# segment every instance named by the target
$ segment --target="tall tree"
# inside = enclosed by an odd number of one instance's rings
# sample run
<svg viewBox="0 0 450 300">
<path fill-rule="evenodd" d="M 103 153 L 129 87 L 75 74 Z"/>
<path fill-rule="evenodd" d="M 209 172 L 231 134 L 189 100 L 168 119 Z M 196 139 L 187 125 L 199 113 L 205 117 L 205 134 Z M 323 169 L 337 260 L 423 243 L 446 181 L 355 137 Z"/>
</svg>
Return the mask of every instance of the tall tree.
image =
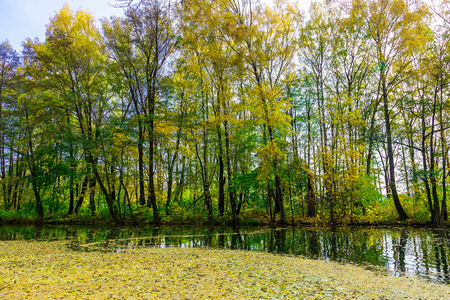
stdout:
<svg viewBox="0 0 450 300">
<path fill-rule="evenodd" d="M 285 92 L 283 88 L 292 78 L 294 52 L 297 46 L 297 37 L 300 14 L 296 7 L 289 4 L 284 1 L 277 1 L 273 8 L 263 7 L 252 1 L 225 1 L 221 6 L 223 18 L 222 34 L 235 51 L 243 60 L 242 66 L 249 84 L 253 108 L 252 115 L 260 120 L 265 142 L 259 151 L 259 156 L 261 160 L 261 178 L 269 178 L 273 176 L 273 182 L 274 192 L 271 192 L 270 184 L 268 184 L 268 194 L 274 196 L 276 212 L 280 214 L 280 223 L 286 223 L 286 217 L 282 191 L 281 170 L 280 166 L 282 158 L 279 137 L 283 136 L 282 130 L 289 127 L 289 118 L 286 113 L 288 105 Z"/>
<path fill-rule="evenodd" d="M 155 191 L 155 131 L 157 119 L 157 109 L 159 82 L 166 62 L 174 50 L 176 38 L 173 32 L 172 8 L 170 1 L 146 0 L 127 8 L 123 19 L 113 18 L 109 23 L 104 21 L 104 30 L 109 54 L 116 62 L 125 81 L 125 85 L 129 91 L 129 96 L 137 114 L 138 134 L 140 203 L 144 204 L 144 164 L 143 160 L 144 154 L 144 129 L 147 133 L 148 151 L 148 193 L 147 206 L 153 207 L 153 222 L 160 224 Z"/>
<path fill-rule="evenodd" d="M 35 43 L 34 50 L 37 54 L 37 59 L 47 80 L 48 87 L 58 94 L 60 98 L 65 100 L 64 104 L 70 113 L 70 124 L 76 124 L 76 134 L 81 144 L 86 162 L 91 167 L 104 196 L 111 216 L 116 224 L 121 222 L 115 207 L 114 184 L 110 182 L 107 177 L 103 179 L 99 164 L 100 153 L 102 148 L 100 134 L 104 128 L 108 114 L 111 110 L 111 103 L 110 84 L 107 79 L 105 65 L 105 59 L 100 50 L 101 36 L 95 25 L 93 16 L 86 12 L 82 11 L 73 12 L 67 4 L 61 11 L 52 18 L 47 28 L 45 43 Z"/>
<path fill-rule="evenodd" d="M 13 162 L 11 158 L 13 152 L 12 145 L 7 136 L 8 120 L 7 122 L 8 117 L 5 113 L 12 107 L 10 105 L 14 90 L 15 77 L 19 66 L 20 60 L 19 56 L 8 41 L 5 41 L 0 44 L 0 179 L 2 183 L 0 195 L 2 196 L 6 209 L 9 209 L 11 197 L 10 193 L 9 193 L 12 182 L 7 182 L 7 173 L 13 169 Z"/>
<path fill-rule="evenodd" d="M 414 51 L 423 44 L 426 30 L 424 20 L 428 10 L 422 4 L 415 7 L 401 0 L 370 0 L 368 1 L 358 1 L 354 4 L 356 9 L 362 10 L 366 23 L 366 29 L 372 40 L 375 50 L 374 54 L 376 58 L 378 67 L 380 85 L 386 134 L 387 152 L 387 156 L 389 164 L 389 184 L 395 206 L 400 219 L 404 220 L 409 217 L 404 210 L 398 195 L 396 180 L 392 130 L 391 126 L 392 122 L 392 116 L 391 112 L 393 104 L 392 93 L 393 89 L 408 76 L 407 68 L 410 68 Z"/>
</svg>

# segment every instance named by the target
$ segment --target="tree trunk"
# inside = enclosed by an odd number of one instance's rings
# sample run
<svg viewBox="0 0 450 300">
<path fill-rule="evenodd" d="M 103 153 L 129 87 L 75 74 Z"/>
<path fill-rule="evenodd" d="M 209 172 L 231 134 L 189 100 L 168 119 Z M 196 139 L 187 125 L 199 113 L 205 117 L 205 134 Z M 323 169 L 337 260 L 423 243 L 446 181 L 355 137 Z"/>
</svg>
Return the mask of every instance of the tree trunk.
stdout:
<svg viewBox="0 0 450 300">
<path fill-rule="evenodd" d="M 91 214 L 94 215 L 96 209 L 95 200 L 95 189 L 96 183 L 95 176 L 92 175 L 94 174 L 90 174 L 89 189 L 90 187 L 90 206 Z"/>
<path fill-rule="evenodd" d="M 232 177 L 231 156 L 230 149 L 230 145 L 228 127 L 228 123 L 225 119 L 224 123 L 226 152 L 227 167 L 228 187 L 229 191 L 230 207 L 231 205 L 232 213 L 233 223 L 236 224 L 239 222 L 238 217 L 238 210 L 236 202 L 236 192 L 232 189 L 231 185 Z"/>
<path fill-rule="evenodd" d="M 316 217 L 317 214 L 316 209 L 317 200 L 315 195 L 313 181 L 312 176 L 309 171 L 311 164 L 311 147 L 312 143 L 311 120 L 311 106 L 308 101 L 307 110 L 307 131 L 308 135 L 307 156 L 308 154 L 307 161 L 308 165 L 306 170 L 307 174 L 307 193 L 306 197 L 307 205 L 307 217 Z"/>
<path fill-rule="evenodd" d="M 203 172 L 202 181 L 204 196 L 205 201 L 205 205 L 207 209 L 208 216 L 208 220 L 211 221 L 213 216 L 212 201 L 210 191 L 210 186 L 208 180 L 208 169 L 207 148 L 207 132 L 205 127 L 204 129 L 203 140 L 203 165 L 202 163 L 203 168 Z"/>
<path fill-rule="evenodd" d="M 446 199 L 447 194 L 446 187 L 446 181 L 447 173 L 446 166 L 448 152 L 447 150 L 445 136 L 444 128 L 443 109 L 443 87 L 441 82 L 440 89 L 440 97 L 441 103 L 439 112 L 440 114 L 440 123 L 441 139 L 442 157 L 443 155 L 442 162 L 442 193 L 441 220 L 448 221 L 448 215 Z"/>
<path fill-rule="evenodd" d="M 307 205 L 307 217 L 316 217 L 317 213 L 316 212 L 316 204 L 317 202 L 314 190 L 314 186 L 312 181 L 312 177 L 308 172 L 307 179 L 307 193 L 306 197 Z"/>
<path fill-rule="evenodd" d="M 169 210 L 169 206 L 171 202 L 172 197 L 173 177 L 173 170 L 177 160 L 179 147 L 181 138 L 181 129 L 182 131 L 181 125 L 177 133 L 177 139 L 175 151 L 173 155 L 171 160 L 169 161 L 168 172 L 168 186 L 166 204 L 166 213 L 168 214 Z"/>
<path fill-rule="evenodd" d="M 44 217 L 44 212 L 42 203 L 41 199 L 40 190 L 37 186 L 37 185 L 33 180 L 32 184 L 33 190 L 35 196 L 37 215 L 38 213 L 38 218 L 39 222 L 42 222 Z"/>
<path fill-rule="evenodd" d="M 6 204 L 8 203 L 6 192 L 7 192 L 6 181 L 6 173 L 5 152 L 5 140 L 3 130 L 1 130 L 0 133 L 0 181 L 2 181 L 3 200 L 6 208 L 10 205 Z M 0 84 L 0 124 L 2 123 L 3 113 L 3 103 L 2 92 L 3 88 Z"/>
<path fill-rule="evenodd" d="M 367 155 L 366 168 L 366 172 L 367 176 L 370 176 L 371 170 L 371 163 L 373 152 L 373 142 L 374 144 L 373 138 L 375 130 L 374 129 L 375 127 L 376 115 L 380 101 L 377 99 L 375 103 L 375 105 L 373 109 L 372 115 L 370 123 L 369 136 L 369 142 Z M 377 98 L 379 96 L 377 92 Z"/>
<path fill-rule="evenodd" d="M 174 197 L 174 199 L 178 200 L 179 201 L 182 199 L 183 195 L 183 191 L 185 172 L 185 157 L 183 156 L 181 161 L 181 175 L 179 175 L 179 178 L 176 189 L 176 193 Z M 178 173 L 178 166 L 177 168 L 177 175 Z"/>
<path fill-rule="evenodd" d="M 406 156 L 404 147 L 402 146 L 401 150 L 402 150 L 403 169 L 404 172 L 406 187 L 408 197 L 409 196 L 411 195 L 411 190 L 410 186 L 409 175 L 406 163 Z"/>
<path fill-rule="evenodd" d="M 434 96 L 431 127 L 430 144 L 430 179 L 432 190 L 433 209 L 432 212 L 432 222 L 434 227 L 437 227 L 441 225 L 440 211 L 438 194 L 437 190 L 436 173 L 435 150 L 435 144 L 434 133 L 435 119 L 437 100 L 438 91 L 437 86 L 435 90 Z"/>
<path fill-rule="evenodd" d="M 282 224 L 286 224 L 286 218 L 284 206 L 283 199 L 281 184 L 281 178 L 278 173 L 279 172 L 278 167 L 278 156 L 276 153 L 272 163 L 275 171 L 275 207 L 276 209 L 278 205 L 278 208 L 280 216 L 280 223 Z M 267 125 L 269 134 L 270 142 L 274 144 L 274 139 L 273 130 L 272 126 L 268 126 Z"/>
<path fill-rule="evenodd" d="M 167 195 L 165 209 L 166 207 L 166 213 L 168 216 L 169 212 L 169 207 L 171 203 L 172 194 L 173 178 L 173 166 L 174 165 L 170 164 L 168 170 Z"/>
<path fill-rule="evenodd" d="M 102 192 L 105 197 L 110 214 L 115 224 L 121 224 L 123 223 L 118 217 L 117 213 L 114 208 L 114 200 L 115 200 L 108 191 L 105 186 L 99 174 L 95 160 L 91 157 L 90 159 L 89 157 L 89 161 L 92 165 L 93 170 L 94 174 Z"/>
<path fill-rule="evenodd" d="M 147 207 L 152 207 L 153 211 L 153 221 L 156 225 L 160 225 L 160 220 L 158 212 L 156 197 L 155 191 L 154 176 L 154 119 L 153 121 L 154 115 L 154 102 L 152 102 L 150 111 L 149 130 L 149 189 L 148 194 Z"/>
<path fill-rule="evenodd" d="M 201 171 L 203 192 L 205 204 L 207 211 L 208 217 L 208 221 L 212 221 L 213 216 L 213 212 L 212 201 L 210 191 L 210 185 L 208 181 L 208 132 L 207 123 L 209 115 L 208 110 L 208 105 L 206 97 L 203 90 L 202 90 L 201 94 L 202 118 L 203 123 L 202 128 L 202 136 L 203 150 L 201 158 L 198 150 L 198 146 L 196 145 L 197 158 L 200 165 Z"/>
<path fill-rule="evenodd" d="M 87 175 L 86 175 L 84 180 L 82 184 L 82 189 L 78 200 L 74 211 L 76 215 L 77 214 L 78 216 L 78 214 L 83 202 L 85 194 L 88 184 L 89 180 L 89 176 Z"/>
<path fill-rule="evenodd" d="M 69 215 L 73 214 L 74 210 L 74 200 L 75 202 L 74 187 L 75 175 L 76 169 L 74 147 L 72 134 L 70 120 L 70 115 L 67 107 L 66 112 L 66 121 L 68 128 L 69 132 L 69 157 L 70 161 L 69 162 L 70 169 L 69 174 L 69 204 L 68 215 Z"/>
<path fill-rule="evenodd" d="M 392 197 L 400 220 L 404 220 L 408 219 L 408 216 L 404 210 L 400 202 L 397 190 L 395 176 L 395 163 L 393 151 L 391 126 L 388 103 L 388 93 L 386 83 L 385 75 L 383 72 L 382 77 L 383 98 L 384 102 L 384 113 L 386 129 L 387 141 L 387 147 L 388 154 L 387 152 L 389 167 L 389 172 L 390 180 L 389 185 L 391 189 Z"/>
<path fill-rule="evenodd" d="M 220 126 L 217 126 L 218 142 L 218 147 L 219 151 L 218 155 L 219 165 L 219 177 L 218 179 L 219 187 L 218 203 L 219 215 L 222 217 L 225 211 L 225 193 L 224 189 L 225 185 L 224 168 L 223 155 L 222 141 L 222 137 L 220 129 Z"/>
<path fill-rule="evenodd" d="M 143 148 L 144 141 L 142 120 L 140 118 L 138 121 L 138 159 L 139 181 L 139 202 L 142 206 L 146 204 L 145 197 L 144 176 L 144 168 L 143 155 L 144 157 Z"/>
<path fill-rule="evenodd" d="M 68 215 L 69 215 L 73 214 L 74 210 L 74 197 L 75 199 L 74 186 L 75 169 L 74 162 L 74 157 L 72 145 L 70 147 L 70 161 L 69 190 L 69 204 Z"/>
</svg>

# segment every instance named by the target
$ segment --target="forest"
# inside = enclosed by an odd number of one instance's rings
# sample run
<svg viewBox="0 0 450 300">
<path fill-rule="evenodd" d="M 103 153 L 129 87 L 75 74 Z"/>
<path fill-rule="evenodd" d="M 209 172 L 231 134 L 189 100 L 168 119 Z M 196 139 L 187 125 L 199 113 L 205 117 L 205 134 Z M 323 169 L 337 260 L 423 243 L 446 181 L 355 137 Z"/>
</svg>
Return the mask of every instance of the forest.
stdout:
<svg viewBox="0 0 450 300">
<path fill-rule="evenodd" d="M 136 4 L 118 0 L 124 11 L 123 16 L 96 20 L 88 11 L 74 11 L 67 4 L 48 21 L 45 41 L 27 39 L 19 53 L 6 39 L 0 46 L 0 222 L 54 222 L 60 220 L 102 220 L 117 224 L 146 222 L 158 225 L 164 223 L 298 223 L 351 224 L 393 221 L 428 223 L 435 227 L 447 224 L 450 123 L 450 1 L 356 0 L 315 1 L 305 13 L 294 3 L 282 0 L 267 4 L 252 0 L 143 0 Z"/>
</svg>

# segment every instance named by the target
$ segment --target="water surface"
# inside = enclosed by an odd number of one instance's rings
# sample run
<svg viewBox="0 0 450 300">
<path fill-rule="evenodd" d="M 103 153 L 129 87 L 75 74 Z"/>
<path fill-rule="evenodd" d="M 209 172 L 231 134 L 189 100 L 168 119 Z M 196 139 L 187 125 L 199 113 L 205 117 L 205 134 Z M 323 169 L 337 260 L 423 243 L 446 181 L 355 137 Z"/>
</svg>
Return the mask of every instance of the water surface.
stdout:
<svg viewBox="0 0 450 300">
<path fill-rule="evenodd" d="M 0 240 L 65 240 L 69 248 L 75 251 L 103 251 L 115 253 L 122 253 L 132 248 L 147 247 L 206 247 L 226 249 L 236 249 L 254 251 L 265 251 L 273 253 L 297 255 L 311 258 L 353 263 L 383 272 L 387 272 L 394 276 L 420 276 L 434 282 L 449 284 L 450 278 L 448 260 L 450 253 L 450 229 L 432 229 L 396 228 L 387 227 L 379 228 L 346 228 L 335 231 L 321 230 L 314 228 L 282 228 L 276 229 L 255 227 L 231 228 L 181 227 L 143 228 L 133 227 L 115 228 L 80 226 L 46 226 L 42 227 L 26 226 L 1 226 L 0 231 Z"/>
</svg>

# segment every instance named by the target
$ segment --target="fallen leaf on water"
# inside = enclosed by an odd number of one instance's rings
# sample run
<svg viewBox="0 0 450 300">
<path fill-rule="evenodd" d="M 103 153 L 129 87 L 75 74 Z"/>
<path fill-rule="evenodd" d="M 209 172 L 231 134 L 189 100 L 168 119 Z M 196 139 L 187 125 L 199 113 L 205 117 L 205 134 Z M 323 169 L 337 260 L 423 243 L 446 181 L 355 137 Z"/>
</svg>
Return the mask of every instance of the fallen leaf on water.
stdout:
<svg viewBox="0 0 450 300">
<path fill-rule="evenodd" d="M 221 250 L 202 248 L 141 248 L 131 249 L 124 253 L 86 252 L 78 252 L 67 249 L 63 242 L 44 242 L 6 241 L 0 243 L 0 299 L 198 299 L 368 299 L 442 299 L 449 298 L 450 286 L 430 283 L 416 278 L 392 277 L 370 271 L 357 266 L 260 252 Z"/>
</svg>

